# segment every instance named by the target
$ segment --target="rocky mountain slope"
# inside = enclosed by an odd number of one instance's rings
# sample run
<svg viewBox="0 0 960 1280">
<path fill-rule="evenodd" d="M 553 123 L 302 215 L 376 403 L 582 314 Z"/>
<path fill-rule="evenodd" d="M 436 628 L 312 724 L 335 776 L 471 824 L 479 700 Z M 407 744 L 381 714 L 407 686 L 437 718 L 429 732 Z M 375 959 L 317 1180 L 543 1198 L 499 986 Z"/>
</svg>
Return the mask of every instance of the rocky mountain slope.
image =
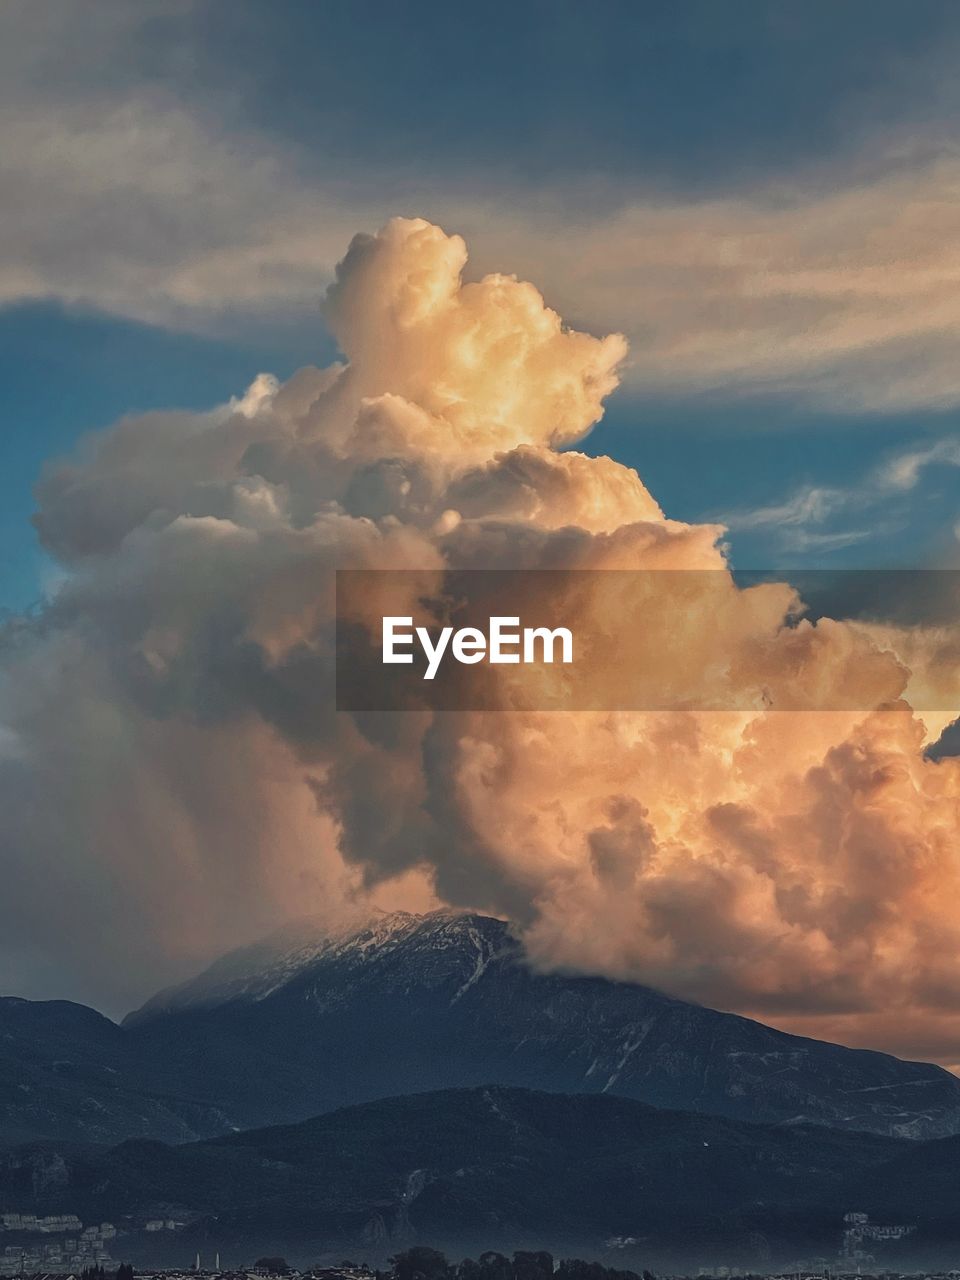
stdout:
<svg viewBox="0 0 960 1280">
<path fill-rule="evenodd" d="M 612 1093 L 660 1106 L 777 1123 L 812 1122 L 922 1139 L 960 1132 L 960 1080 L 939 1068 L 788 1035 L 744 1018 L 705 1009 L 626 982 L 532 971 L 508 925 L 492 918 L 440 912 L 424 917 L 395 914 L 352 936 L 325 942 L 301 935 L 230 956 L 196 980 L 154 999 L 125 1023 L 125 1031 L 140 1049 L 167 1059 L 173 1051 L 189 1065 L 205 1057 L 216 1089 L 201 1096 L 223 1103 L 246 1124 L 296 1119 L 355 1102 L 412 1091 L 493 1083 L 567 1092 Z"/>
</svg>

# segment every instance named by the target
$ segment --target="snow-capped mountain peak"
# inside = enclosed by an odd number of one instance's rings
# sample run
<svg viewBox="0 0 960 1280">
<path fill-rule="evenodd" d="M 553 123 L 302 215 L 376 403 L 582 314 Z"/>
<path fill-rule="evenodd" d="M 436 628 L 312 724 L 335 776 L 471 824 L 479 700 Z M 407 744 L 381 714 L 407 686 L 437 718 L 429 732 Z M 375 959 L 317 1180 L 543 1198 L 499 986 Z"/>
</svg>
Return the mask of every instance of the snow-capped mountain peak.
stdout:
<svg viewBox="0 0 960 1280">
<path fill-rule="evenodd" d="M 439 910 L 423 915 L 402 911 L 379 913 L 364 924 L 333 933 L 316 919 L 306 918 L 291 923 L 260 942 L 230 952 L 193 979 L 157 994 L 125 1020 L 125 1026 L 171 1012 L 214 1007 L 233 1002 L 262 1001 L 310 971 L 320 960 L 329 959 L 360 966 L 373 962 L 382 963 L 401 947 L 448 953 L 462 943 L 476 950 L 478 965 L 493 946 L 510 938 L 508 926 L 499 920 L 448 910 Z"/>
</svg>

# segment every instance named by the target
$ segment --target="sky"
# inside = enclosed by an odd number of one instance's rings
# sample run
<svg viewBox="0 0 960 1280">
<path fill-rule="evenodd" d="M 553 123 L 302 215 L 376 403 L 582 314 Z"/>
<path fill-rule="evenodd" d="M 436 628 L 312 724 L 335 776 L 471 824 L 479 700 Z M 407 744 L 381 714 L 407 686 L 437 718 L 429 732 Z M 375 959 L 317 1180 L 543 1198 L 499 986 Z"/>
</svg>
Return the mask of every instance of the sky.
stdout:
<svg viewBox="0 0 960 1280">
<path fill-rule="evenodd" d="M 908 501 L 890 504 L 861 492 L 888 458 L 953 436 L 960 378 L 955 372 L 957 96 L 952 69 L 960 18 L 950 3 L 698 3 L 482 5 L 149 0 L 136 6 L 99 0 L 80 11 L 64 0 L 38 6 L 13 0 L 3 8 L 4 267 L 0 282 L 6 498 L 1 519 L 0 602 L 21 609 L 44 593 L 47 567 L 30 528 L 31 489 L 43 460 L 126 411 L 220 403 L 265 369 L 282 376 L 331 349 L 316 306 L 348 237 L 397 213 L 428 217 L 468 237 L 476 264 L 531 277 L 574 325 L 627 331 L 636 367 L 587 446 L 635 462 L 670 510 L 687 518 L 728 518 L 738 564 L 923 564 L 951 561 L 958 474 L 949 460 L 925 468 Z M 756 524 L 756 511 L 777 510 L 811 492 L 827 494 L 778 530 Z"/>
<path fill-rule="evenodd" d="M 2 398 L 0 542 L 0 791 L 7 811 L 4 963 L 12 991 L 74 996 L 116 1013 L 305 908 L 335 921 L 373 906 L 467 905 L 516 918 L 540 960 L 632 977 L 805 1031 L 958 1062 L 956 939 L 938 904 L 957 876 L 948 848 L 958 825 L 954 763 L 923 756 L 952 716 L 949 635 L 824 629 L 815 637 L 827 688 L 864 670 L 888 689 L 861 646 L 883 642 L 945 703 L 941 720 L 804 729 L 705 729 L 696 744 L 677 727 L 669 767 L 652 737 L 617 743 L 596 724 L 573 754 L 556 729 L 538 728 L 546 758 L 573 759 L 580 771 L 558 798 L 545 774 L 516 768 L 514 730 L 337 736 L 304 681 L 322 652 L 322 610 L 301 595 L 334 538 L 364 556 L 372 520 L 390 557 L 496 555 L 493 522 L 513 554 L 548 554 L 569 515 L 588 566 L 661 555 L 683 568 L 958 568 L 960 473 L 960 169 L 959 10 L 949 2 L 750 0 L 451 4 L 219 0 L 9 0 L 0 13 L 0 394 Z M 729 656 L 759 640 L 730 605 Z M 515 777 L 492 790 L 482 761 L 514 759 Z M 693 779 L 687 825 L 675 813 L 683 774 Z M 481 370 L 462 357 L 471 342 L 486 356 Z M 499 831 L 484 829 L 483 803 L 498 813 Z"/>
</svg>

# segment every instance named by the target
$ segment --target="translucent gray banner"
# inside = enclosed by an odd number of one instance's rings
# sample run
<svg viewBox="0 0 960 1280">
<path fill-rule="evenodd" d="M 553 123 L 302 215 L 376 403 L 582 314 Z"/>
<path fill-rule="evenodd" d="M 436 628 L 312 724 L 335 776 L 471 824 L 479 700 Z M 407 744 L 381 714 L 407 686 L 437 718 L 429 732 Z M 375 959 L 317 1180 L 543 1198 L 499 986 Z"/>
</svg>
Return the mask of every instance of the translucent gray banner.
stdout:
<svg viewBox="0 0 960 1280">
<path fill-rule="evenodd" d="M 731 572 L 724 570 L 389 570 L 349 569 L 337 571 L 337 709 L 344 711 L 457 710 L 713 710 L 868 711 L 905 701 L 917 710 L 954 711 L 960 701 L 960 570 L 820 570 Z"/>
</svg>

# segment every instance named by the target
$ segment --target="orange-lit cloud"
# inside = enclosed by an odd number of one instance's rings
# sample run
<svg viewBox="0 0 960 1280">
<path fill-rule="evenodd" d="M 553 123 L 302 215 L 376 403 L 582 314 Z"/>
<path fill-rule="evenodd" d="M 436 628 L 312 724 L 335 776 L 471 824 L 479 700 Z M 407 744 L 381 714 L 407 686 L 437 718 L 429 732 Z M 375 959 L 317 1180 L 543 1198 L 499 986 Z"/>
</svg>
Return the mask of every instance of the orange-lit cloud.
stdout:
<svg viewBox="0 0 960 1280">
<path fill-rule="evenodd" d="M 625 355 L 624 340 L 569 331 L 531 285 L 498 275 L 463 284 L 464 242 L 423 221 L 394 220 L 377 237 L 357 237 L 341 266 L 326 309 L 347 361 L 328 369 L 303 369 L 283 385 L 264 375 L 241 400 L 208 414 L 157 414 L 122 422 L 46 473 L 39 487 L 41 537 L 64 567 L 64 582 L 42 616 L 11 628 L 3 663 L 0 793 L 6 813 L 0 935 L 23 967 L 28 943 L 72 967 L 79 993 L 129 1001 L 228 945 L 245 941 L 288 915 L 320 910 L 332 925 L 377 903 L 418 906 L 438 901 L 511 915 L 525 932 L 535 961 L 637 978 L 689 998 L 890 1046 L 892 1010 L 911 1010 L 914 1043 L 954 1062 L 960 1055 L 949 1020 L 960 1004 L 960 930 L 952 907 L 960 887 L 960 762 L 927 760 L 923 747 L 942 725 L 924 724 L 899 695 L 932 685 L 952 697 L 950 649 L 937 634 L 829 620 L 785 627 L 798 602 L 787 584 L 738 589 L 726 569 L 719 526 L 673 522 L 629 467 L 557 448 L 580 439 L 601 414 Z M 859 681 L 865 705 L 893 700 L 880 712 L 770 712 L 759 705 L 726 712 L 337 715 L 333 709 L 333 567 L 554 567 L 713 570 L 709 597 L 692 596 L 683 638 L 659 650 L 664 682 L 686 664 L 713 680 L 752 679 L 758 664 L 776 689 L 844 691 Z M 598 580 L 589 607 L 617 610 Z"/>
</svg>

